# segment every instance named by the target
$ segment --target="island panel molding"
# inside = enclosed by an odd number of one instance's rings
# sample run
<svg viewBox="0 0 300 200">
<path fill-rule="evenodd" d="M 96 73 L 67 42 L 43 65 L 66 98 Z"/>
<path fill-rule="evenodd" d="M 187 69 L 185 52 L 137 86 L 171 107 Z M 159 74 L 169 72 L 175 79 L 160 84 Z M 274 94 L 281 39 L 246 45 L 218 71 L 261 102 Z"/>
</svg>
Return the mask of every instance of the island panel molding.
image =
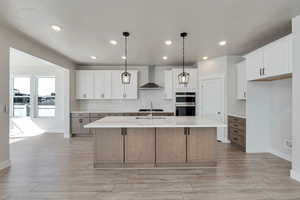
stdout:
<svg viewBox="0 0 300 200">
<path fill-rule="evenodd" d="M 125 163 L 138 164 L 144 163 L 147 164 L 147 163 L 154 164 L 155 162 L 155 129 L 130 128 L 126 130 L 125 141 Z"/>
<path fill-rule="evenodd" d="M 186 161 L 186 136 L 184 128 L 157 128 L 156 131 L 157 135 L 156 136 L 156 162 L 157 164 L 164 163 L 185 163 Z"/>
</svg>

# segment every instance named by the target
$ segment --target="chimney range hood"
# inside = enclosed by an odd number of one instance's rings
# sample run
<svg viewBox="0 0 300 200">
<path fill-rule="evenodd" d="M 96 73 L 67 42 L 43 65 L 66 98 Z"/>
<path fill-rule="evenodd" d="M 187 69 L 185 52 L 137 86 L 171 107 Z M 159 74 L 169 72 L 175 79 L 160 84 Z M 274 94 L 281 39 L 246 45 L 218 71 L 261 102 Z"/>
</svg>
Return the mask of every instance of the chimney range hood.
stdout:
<svg viewBox="0 0 300 200">
<path fill-rule="evenodd" d="M 139 87 L 140 90 L 157 90 L 162 89 L 162 87 L 155 83 L 155 71 L 154 67 L 156 66 L 149 66 L 148 71 L 148 82 Z"/>
</svg>

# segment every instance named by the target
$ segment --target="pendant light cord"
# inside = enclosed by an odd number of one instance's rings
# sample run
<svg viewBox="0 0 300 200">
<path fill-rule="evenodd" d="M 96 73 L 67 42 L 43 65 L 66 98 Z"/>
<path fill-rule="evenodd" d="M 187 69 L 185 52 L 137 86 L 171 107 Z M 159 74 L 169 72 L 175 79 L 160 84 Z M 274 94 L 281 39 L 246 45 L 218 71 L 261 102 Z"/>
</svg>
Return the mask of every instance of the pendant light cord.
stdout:
<svg viewBox="0 0 300 200">
<path fill-rule="evenodd" d="M 185 71 L 185 38 L 183 35 L 183 64 L 182 62 L 183 66 L 183 74 Z"/>
<path fill-rule="evenodd" d="M 127 38 L 125 35 L 125 72 L 127 72 Z"/>
</svg>

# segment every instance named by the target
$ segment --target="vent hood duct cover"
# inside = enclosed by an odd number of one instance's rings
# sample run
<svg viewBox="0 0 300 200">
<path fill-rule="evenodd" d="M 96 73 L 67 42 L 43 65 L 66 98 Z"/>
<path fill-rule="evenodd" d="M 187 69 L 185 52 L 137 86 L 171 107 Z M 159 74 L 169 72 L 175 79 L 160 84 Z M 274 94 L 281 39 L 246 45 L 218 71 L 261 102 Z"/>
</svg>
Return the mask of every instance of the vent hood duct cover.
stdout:
<svg viewBox="0 0 300 200">
<path fill-rule="evenodd" d="M 155 76 L 154 66 L 149 66 L 148 75 L 148 82 L 146 83 L 139 87 L 141 88 L 138 89 L 145 90 L 155 90 L 162 89 L 162 87 L 161 87 L 157 84 L 156 84 L 154 80 L 156 79 L 154 78 Z"/>
</svg>

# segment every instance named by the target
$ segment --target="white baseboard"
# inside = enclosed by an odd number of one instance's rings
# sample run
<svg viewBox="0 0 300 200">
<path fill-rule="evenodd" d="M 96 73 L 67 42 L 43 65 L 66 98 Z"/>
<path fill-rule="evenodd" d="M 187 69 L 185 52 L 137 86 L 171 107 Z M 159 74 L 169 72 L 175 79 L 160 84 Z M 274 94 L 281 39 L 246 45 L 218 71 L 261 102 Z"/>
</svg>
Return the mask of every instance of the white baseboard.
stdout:
<svg viewBox="0 0 300 200">
<path fill-rule="evenodd" d="M 10 167 L 11 163 L 10 160 L 6 160 L 8 161 L 4 161 L 0 163 L 0 170 L 6 169 L 6 168 Z"/>
<path fill-rule="evenodd" d="M 278 151 L 274 149 L 272 149 L 269 151 L 272 155 L 273 154 L 283 159 L 291 162 L 291 155 L 284 153 Z"/>
<path fill-rule="evenodd" d="M 290 170 L 290 177 L 295 180 L 300 182 L 300 173 L 295 172 L 294 170 Z"/>
</svg>

